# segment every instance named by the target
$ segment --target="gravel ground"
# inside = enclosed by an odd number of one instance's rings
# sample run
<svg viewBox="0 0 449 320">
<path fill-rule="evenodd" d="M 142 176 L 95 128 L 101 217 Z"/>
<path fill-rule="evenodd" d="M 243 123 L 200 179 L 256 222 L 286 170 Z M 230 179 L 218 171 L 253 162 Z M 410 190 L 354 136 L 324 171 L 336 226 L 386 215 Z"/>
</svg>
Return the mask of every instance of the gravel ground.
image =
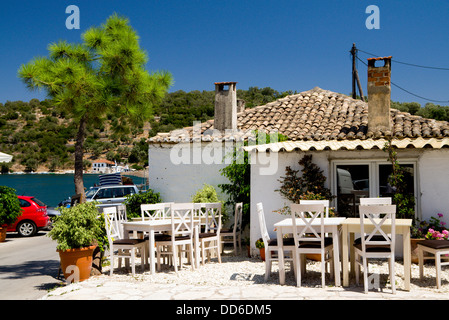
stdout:
<svg viewBox="0 0 449 320">
<path fill-rule="evenodd" d="M 162 264 L 162 271 L 152 275 L 147 269 L 143 274 L 140 265 L 136 265 L 136 276 L 132 277 L 129 270 L 114 268 L 113 277 L 109 276 L 109 266 L 103 267 L 103 275 L 92 277 L 97 281 L 101 280 L 108 281 L 145 282 L 149 284 L 170 284 L 204 286 L 243 286 L 266 285 L 279 285 L 278 264 L 274 262 L 272 268 L 272 273 L 267 282 L 264 281 L 265 265 L 259 257 L 248 258 L 245 254 L 236 256 L 226 250 L 222 257 L 222 264 L 218 263 L 216 259 L 208 262 L 198 270 L 192 271 L 188 265 L 176 274 L 173 268 Z M 449 292 L 449 266 L 442 266 L 442 286 L 440 290 L 436 288 L 435 268 L 432 262 L 426 262 L 423 281 L 419 279 L 419 268 L 417 264 L 412 264 L 411 292 L 416 290 L 444 294 Z M 302 287 L 321 287 L 320 262 L 308 260 L 306 276 L 302 279 Z M 379 274 L 380 284 L 381 289 L 390 290 L 387 260 L 376 260 L 372 259 L 369 266 L 371 273 Z M 402 263 L 399 259 L 395 264 L 396 274 L 396 288 L 400 291 L 403 287 L 403 279 L 404 269 Z M 294 275 L 288 264 L 286 270 L 285 286 L 296 286 Z M 332 287 L 334 283 L 327 273 L 326 278 L 326 285 Z M 354 278 L 350 278 L 350 286 L 355 286 Z M 363 286 L 363 280 L 361 276 L 359 285 Z"/>
</svg>

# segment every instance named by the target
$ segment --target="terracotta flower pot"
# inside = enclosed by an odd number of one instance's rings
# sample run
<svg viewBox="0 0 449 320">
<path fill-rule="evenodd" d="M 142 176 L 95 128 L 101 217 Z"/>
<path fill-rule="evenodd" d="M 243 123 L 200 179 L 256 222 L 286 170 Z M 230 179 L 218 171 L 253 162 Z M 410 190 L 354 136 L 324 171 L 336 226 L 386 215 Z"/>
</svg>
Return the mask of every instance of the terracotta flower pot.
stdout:
<svg viewBox="0 0 449 320">
<path fill-rule="evenodd" d="M 7 226 L 0 226 L 0 242 L 4 242 L 6 238 L 6 236 Z"/>
<path fill-rule="evenodd" d="M 411 262 L 417 264 L 419 263 L 418 255 L 417 242 L 424 240 L 426 239 L 424 238 L 412 238 L 410 239 L 411 243 Z"/>
<path fill-rule="evenodd" d="M 260 248 L 259 251 L 260 249 L 260 254 L 262 261 L 265 261 L 265 248 Z"/>
<path fill-rule="evenodd" d="M 89 278 L 91 273 L 92 265 L 92 257 L 94 250 L 97 246 L 91 246 L 83 248 L 76 249 L 72 249 L 61 251 L 62 250 L 57 250 L 60 256 L 61 268 L 64 274 L 65 279 L 71 282 L 83 281 Z"/>
</svg>

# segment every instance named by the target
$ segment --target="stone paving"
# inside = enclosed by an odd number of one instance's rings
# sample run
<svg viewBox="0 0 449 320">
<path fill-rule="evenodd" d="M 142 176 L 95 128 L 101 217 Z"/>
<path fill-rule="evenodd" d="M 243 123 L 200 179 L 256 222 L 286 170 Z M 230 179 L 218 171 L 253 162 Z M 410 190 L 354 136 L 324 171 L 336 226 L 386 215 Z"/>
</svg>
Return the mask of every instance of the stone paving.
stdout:
<svg viewBox="0 0 449 320">
<path fill-rule="evenodd" d="M 431 292 L 424 290 L 413 290 L 409 292 L 398 289 L 394 296 L 388 288 L 382 292 L 371 292 L 365 294 L 362 287 L 352 287 L 346 288 L 336 287 L 316 288 L 307 287 L 283 286 L 272 284 L 255 284 L 251 286 L 226 286 L 220 287 L 202 285 L 198 286 L 182 284 L 156 284 L 145 281 L 105 281 L 105 276 L 99 276 L 77 284 L 73 284 L 53 290 L 41 299 L 48 300 L 168 300 L 293 300 L 412 300 L 447 300 L 449 297 L 447 293 Z"/>
<path fill-rule="evenodd" d="M 294 275 L 291 270 L 286 273 L 286 285 L 279 285 L 279 281 L 277 264 L 273 264 L 272 273 L 267 281 L 264 280 L 265 264 L 257 257 L 249 258 L 243 255 L 223 254 L 221 265 L 214 259 L 201 266 L 199 270 L 192 271 L 188 265 L 176 274 L 171 266 L 163 266 L 162 271 L 151 274 L 148 269 L 143 272 L 137 266 L 134 278 L 127 269 L 119 269 L 115 265 L 113 277 L 109 275 L 109 266 L 104 267 L 102 275 L 92 277 L 84 282 L 61 286 L 48 292 L 42 299 L 47 300 L 371 300 L 449 300 L 449 268 L 443 267 L 442 288 L 438 290 L 435 285 L 435 267 L 431 265 L 425 265 L 425 276 L 424 280 L 419 280 L 419 269 L 416 264 L 412 264 L 412 275 L 411 288 L 409 292 L 403 290 L 403 267 L 400 261 L 395 263 L 396 273 L 396 294 L 392 295 L 388 279 L 388 263 L 381 261 L 372 263 L 370 268 L 379 274 L 380 284 L 380 291 L 370 291 L 367 295 L 363 291 L 363 285 L 357 287 L 351 277 L 350 287 L 333 287 L 333 281 L 326 275 L 326 288 L 321 288 L 320 262 L 309 261 L 307 265 L 307 272 L 303 280 L 302 287 L 296 287 Z"/>
</svg>

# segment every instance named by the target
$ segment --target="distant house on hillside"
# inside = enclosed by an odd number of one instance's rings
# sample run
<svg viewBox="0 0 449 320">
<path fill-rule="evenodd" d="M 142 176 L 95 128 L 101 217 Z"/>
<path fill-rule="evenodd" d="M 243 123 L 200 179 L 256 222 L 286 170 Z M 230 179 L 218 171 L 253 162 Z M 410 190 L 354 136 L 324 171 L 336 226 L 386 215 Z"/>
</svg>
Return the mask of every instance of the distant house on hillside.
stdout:
<svg viewBox="0 0 449 320">
<path fill-rule="evenodd" d="M 113 172 L 112 167 L 115 166 L 115 163 L 111 161 L 104 159 L 101 159 L 94 161 L 92 165 L 92 169 L 93 173 L 109 173 Z"/>
<path fill-rule="evenodd" d="M 251 246 L 260 236 L 256 203 L 263 202 L 267 226 L 270 236 L 275 237 L 273 225 L 286 217 L 274 212 L 288 203 L 276 190 L 280 187 L 279 179 L 285 175 L 285 169 L 288 165 L 294 170 L 300 170 L 298 162 L 306 154 L 312 154 L 312 161 L 322 169 L 327 179 L 326 185 L 336 197 L 332 204 L 341 215 L 356 216 L 360 197 L 376 197 L 389 196 L 388 176 L 391 172 L 391 165 L 388 161 L 388 154 L 382 150 L 387 138 L 391 138 L 392 144 L 397 150 L 399 163 L 408 171 L 408 191 L 414 194 L 416 201 L 416 218 L 427 220 L 439 212 L 448 212 L 449 204 L 448 190 L 449 172 L 449 123 L 416 116 L 390 108 L 391 57 L 368 59 L 368 103 L 341 94 L 318 88 L 285 97 L 265 105 L 237 112 L 235 83 L 216 83 L 215 119 L 195 126 L 156 135 L 149 140 L 149 185 L 161 194 L 164 201 L 188 202 L 193 192 L 206 183 L 216 186 L 227 181 L 218 171 L 227 165 L 216 161 L 232 148 L 232 143 L 250 137 L 245 134 L 252 130 L 268 132 L 276 131 L 288 137 L 288 141 L 266 144 L 254 144 L 244 148 L 251 156 L 251 224 L 250 228 Z M 214 147 L 221 146 L 224 151 L 220 153 Z M 449 213 L 443 217 L 448 224 Z M 375 66 L 382 62 L 384 66 Z"/>
</svg>

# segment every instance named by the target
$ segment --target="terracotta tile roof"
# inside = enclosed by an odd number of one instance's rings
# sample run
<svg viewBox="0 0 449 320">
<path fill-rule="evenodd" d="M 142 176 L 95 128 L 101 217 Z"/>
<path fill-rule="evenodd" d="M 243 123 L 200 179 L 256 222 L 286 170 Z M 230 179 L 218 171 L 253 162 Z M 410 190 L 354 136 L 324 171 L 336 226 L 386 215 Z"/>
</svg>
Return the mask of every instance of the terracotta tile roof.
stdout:
<svg viewBox="0 0 449 320">
<path fill-rule="evenodd" d="M 237 120 L 239 133 L 231 135 L 222 135 L 213 131 L 213 119 L 203 123 L 195 128 L 196 136 L 192 126 L 167 133 L 160 133 L 149 139 L 149 143 L 174 143 L 184 141 L 193 141 L 199 136 L 201 141 L 222 140 L 245 138 L 251 135 L 251 130 L 262 130 L 268 132 L 276 131 L 288 137 L 290 141 L 306 141 L 351 140 L 380 139 L 391 134 L 395 139 L 412 138 L 436 138 L 449 137 L 449 122 L 429 119 L 392 109 L 390 113 L 392 122 L 391 128 L 393 132 L 380 132 L 368 133 L 368 104 L 360 100 L 356 100 L 343 94 L 333 92 L 316 87 L 311 90 L 288 96 L 265 105 L 245 110 L 237 114 Z"/>
</svg>

